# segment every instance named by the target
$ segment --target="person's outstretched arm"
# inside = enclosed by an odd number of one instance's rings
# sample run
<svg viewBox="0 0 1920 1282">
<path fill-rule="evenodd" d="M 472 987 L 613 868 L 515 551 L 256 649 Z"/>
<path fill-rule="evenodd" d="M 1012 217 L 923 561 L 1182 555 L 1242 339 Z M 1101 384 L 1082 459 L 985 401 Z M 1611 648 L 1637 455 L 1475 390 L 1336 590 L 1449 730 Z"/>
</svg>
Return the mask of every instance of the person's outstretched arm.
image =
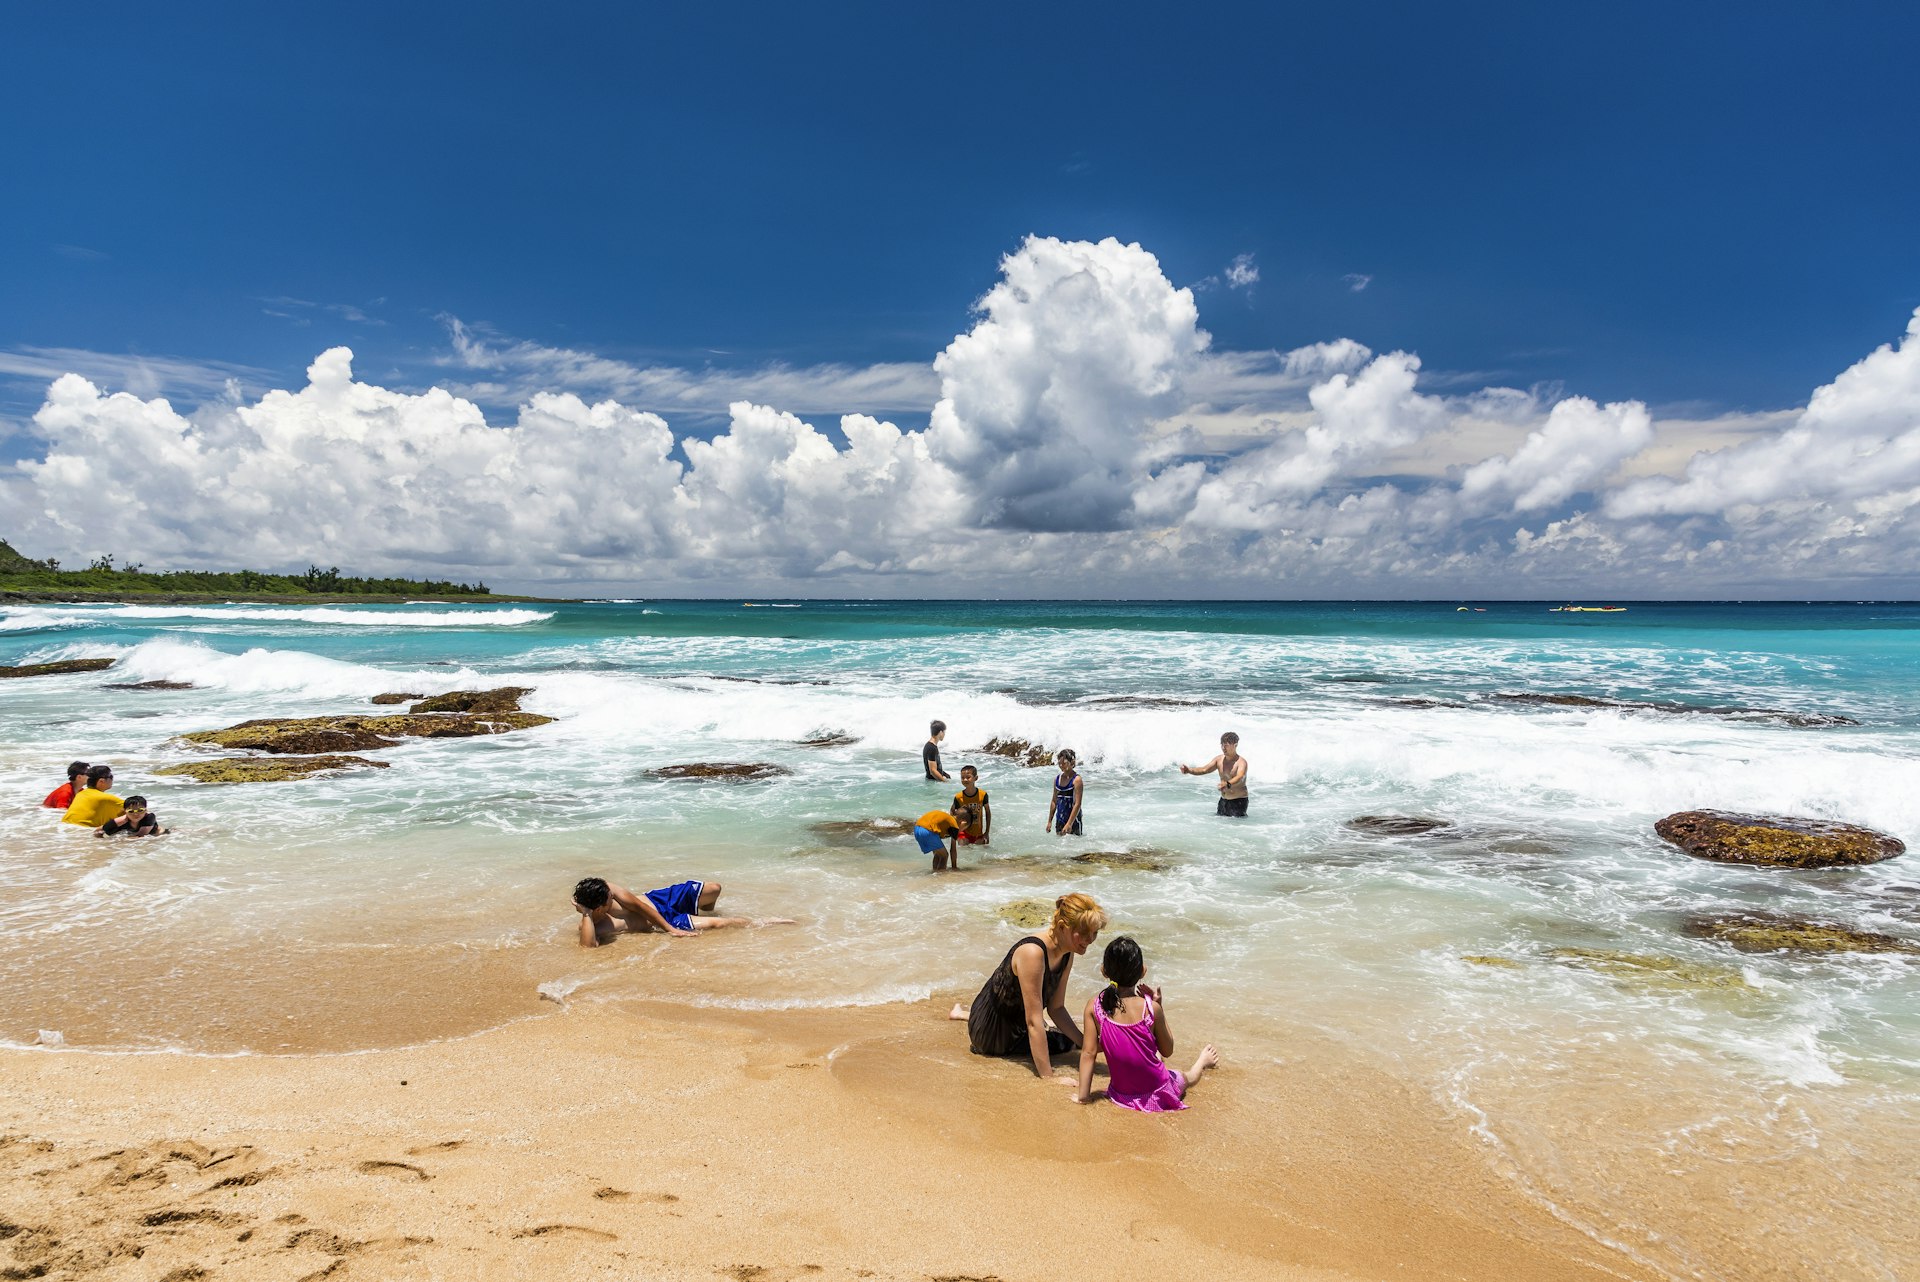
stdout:
<svg viewBox="0 0 1920 1282">
<path fill-rule="evenodd" d="M 1203 766 L 1191 767 L 1184 765 L 1180 766 L 1181 773 L 1189 775 L 1204 775 L 1212 773 L 1220 767 L 1221 756 L 1217 756 Z"/>
<path fill-rule="evenodd" d="M 580 910 L 576 904 L 576 911 L 580 911 L 580 920 L 578 932 L 578 938 L 581 946 L 589 948 L 597 947 L 599 943 L 596 930 L 590 913 Z"/>
<path fill-rule="evenodd" d="M 1082 1104 L 1092 1102 L 1092 1081 L 1099 1051 L 1098 1037 L 1087 1037 L 1082 1041 L 1077 1099 Z M 1101 998 L 1096 994 L 1088 1003 L 1084 1013 L 1085 1024 L 1089 1028 L 1096 1027 L 1096 1016 L 1094 1008 Z"/>
<path fill-rule="evenodd" d="M 1064 999 L 1071 973 L 1073 960 L 1070 954 L 1063 971 L 1056 996 L 1055 1004 L 1049 1012 L 1056 1028 L 1077 1046 L 1084 1047 L 1086 1041 L 1079 1026 L 1075 1024 L 1064 1003 Z"/>
<path fill-rule="evenodd" d="M 1017 948 L 1011 965 L 1020 984 L 1032 1065 L 1036 1076 L 1044 1079 L 1052 1076 L 1051 1056 L 1048 1047 L 1042 983 L 1046 956 L 1045 947 L 1037 949 Z"/>
</svg>

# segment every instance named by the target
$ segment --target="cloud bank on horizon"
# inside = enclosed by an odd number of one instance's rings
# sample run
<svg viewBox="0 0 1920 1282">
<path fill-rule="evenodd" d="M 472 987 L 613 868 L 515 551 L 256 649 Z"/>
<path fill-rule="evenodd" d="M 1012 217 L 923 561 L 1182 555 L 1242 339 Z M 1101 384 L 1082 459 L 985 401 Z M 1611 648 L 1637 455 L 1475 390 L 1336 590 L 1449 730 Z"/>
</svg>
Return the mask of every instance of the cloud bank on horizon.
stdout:
<svg viewBox="0 0 1920 1282">
<path fill-rule="evenodd" d="M 452 321 L 451 385 L 415 394 L 355 381 L 348 348 L 321 353 L 302 388 L 205 404 L 191 413 L 68 373 L 54 379 L 32 424 L 47 448 L 3 479 L 10 539 L 22 549 L 108 550 L 155 567 L 298 568 L 315 559 L 371 574 L 430 570 L 523 585 L 624 584 L 691 593 L 783 590 L 798 595 L 1248 596 L 1895 595 L 1920 587 L 1920 310 L 1898 343 L 1879 347 L 1812 394 L 1807 406 L 1704 439 L 1642 405 L 1490 387 L 1450 396 L 1420 389 L 1420 358 L 1339 339 L 1286 353 L 1215 352 L 1190 290 L 1174 286 L 1140 245 L 1031 237 L 1008 256 L 972 323 L 932 364 L 761 371 L 711 439 L 676 434 L 662 415 L 624 401 L 684 406 L 701 376 L 522 343 L 497 345 Z M 798 417 L 829 396 L 892 413 L 933 395 L 924 431 L 849 413 L 833 435 Z M 520 400 L 515 421 L 491 425 L 460 379 Z"/>
</svg>

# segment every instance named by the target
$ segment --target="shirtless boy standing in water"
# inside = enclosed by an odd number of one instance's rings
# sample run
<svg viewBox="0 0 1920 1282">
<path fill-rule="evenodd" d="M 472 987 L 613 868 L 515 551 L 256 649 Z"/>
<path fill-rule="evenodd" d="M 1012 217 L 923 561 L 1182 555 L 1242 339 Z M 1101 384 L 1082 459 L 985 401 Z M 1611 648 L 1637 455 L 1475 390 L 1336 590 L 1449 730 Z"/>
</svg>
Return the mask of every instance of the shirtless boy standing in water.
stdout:
<svg viewBox="0 0 1920 1282">
<path fill-rule="evenodd" d="M 1205 775 L 1218 771 L 1221 777 L 1217 787 L 1220 794 L 1215 814 L 1230 817 L 1246 817 L 1248 805 L 1248 794 L 1246 783 L 1248 763 L 1238 752 L 1239 736 L 1230 731 L 1220 737 L 1221 753 L 1203 766 L 1191 767 L 1183 764 L 1179 767 L 1182 775 Z"/>
<path fill-rule="evenodd" d="M 586 948 L 610 943 L 620 933 L 662 932 L 674 936 L 687 937 L 704 930 L 764 924 L 792 924 L 792 919 L 779 918 L 757 919 L 695 915 L 712 911 L 723 888 L 718 881 L 688 881 L 639 895 L 597 877 L 587 877 L 575 886 L 573 906 L 580 915 L 579 943 Z"/>
</svg>

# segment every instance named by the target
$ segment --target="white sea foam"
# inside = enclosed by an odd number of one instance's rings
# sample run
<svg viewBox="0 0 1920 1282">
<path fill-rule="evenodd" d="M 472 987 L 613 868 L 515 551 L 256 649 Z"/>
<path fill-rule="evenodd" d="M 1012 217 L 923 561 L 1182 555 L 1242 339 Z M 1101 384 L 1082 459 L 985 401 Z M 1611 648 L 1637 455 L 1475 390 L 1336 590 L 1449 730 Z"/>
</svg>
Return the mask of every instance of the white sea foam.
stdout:
<svg viewBox="0 0 1920 1282">
<path fill-rule="evenodd" d="M 131 625 L 160 624 L 175 620 L 245 623 L 301 624 L 377 628 L 437 628 L 514 627 L 547 621 L 554 616 L 550 611 L 492 607 L 451 608 L 442 610 L 402 610 L 364 606 L 319 606 L 311 607 L 110 605 L 102 606 L 9 608 L 0 612 L 0 632 Z"/>
<path fill-rule="evenodd" d="M 238 693 L 295 694 L 317 698 L 365 697 L 398 688 L 431 693 L 472 685 L 481 678 L 469 668 L 390 669 L 334 659 L 302 651 L 254 648 L 235 655 L 198 642 L 159 637 L 120 651 L 113 673 L 116 681 L 131 682 L 162 680 L 188 683 L 200 688 Z"/>
</svg>

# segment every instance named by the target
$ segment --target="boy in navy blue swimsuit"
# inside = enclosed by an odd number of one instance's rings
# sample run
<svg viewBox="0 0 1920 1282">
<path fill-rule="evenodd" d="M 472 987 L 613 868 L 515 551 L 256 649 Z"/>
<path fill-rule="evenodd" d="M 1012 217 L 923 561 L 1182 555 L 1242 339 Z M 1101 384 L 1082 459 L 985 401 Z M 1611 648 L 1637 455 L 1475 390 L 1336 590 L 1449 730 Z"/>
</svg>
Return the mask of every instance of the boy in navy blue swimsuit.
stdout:
<svg viewBox="0 0 1920 1282">
<path fill-rule="evenodd" d="M 610 943 L 617 934 L 656 931 L 685 938 L 704 930 L 764 924 L 792 924 L 792 919 L 779 918 L 757 919 L 696 915 L 713 911 L 723 887 L 716 880 L 687 881 L 639 895 L 597 877 L 587 877 L 576 885 L 572 906 L 580 914 L 579 943 L 586 948 Z"/>
</svg>

